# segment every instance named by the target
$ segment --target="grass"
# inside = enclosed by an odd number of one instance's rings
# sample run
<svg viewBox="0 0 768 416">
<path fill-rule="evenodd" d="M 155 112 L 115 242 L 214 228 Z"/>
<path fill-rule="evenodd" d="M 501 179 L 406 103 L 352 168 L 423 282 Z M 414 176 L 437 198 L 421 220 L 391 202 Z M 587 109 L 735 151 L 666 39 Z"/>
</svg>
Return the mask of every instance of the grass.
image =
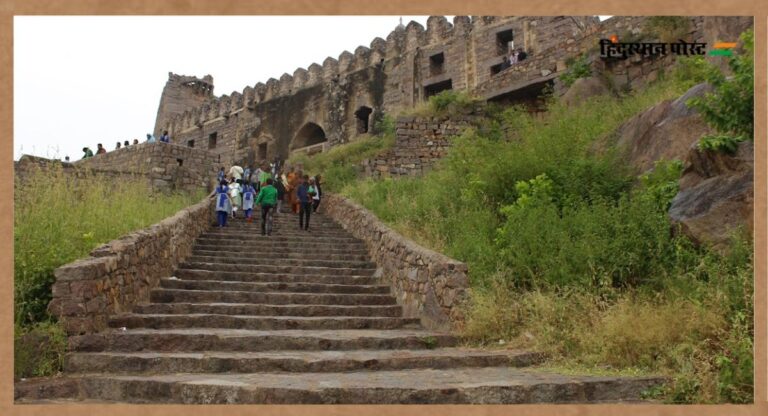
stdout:
<svg viewBox="0 0 768 416">
<path fill-rule="evenodd" d="M 304 154 L 293 154 L 287 162 L 289 166 L 301 166 L 305 174 L 312 176 L 322 173 L 324 185 L 328 191 L 338 191 L 358 177 L 362 168 L 360 164 L 365 160 L 372 158 L 393 147 L 395 142 L 394 128 L 392 124 L 381 135 L 371 136 L 367 134 L 348 144 L 333 147 L 329 151 L 311 156 Z"/>
<path fill-rule="evenodd" d="M 735 235 L 730 252 L 722 253 L 695 246 L 685 238 L 671 233 L 666 211 L 676 192 L 682 165 L 674 160 L 658 165 L 652 174 L 635 177 L 615 151 L 613 131 L 630 117 L 662 101 L 679 97 L 691 84 L 671 76 L 626 97 L 595 97 L 572 109 L 553 101 L 544 117 L 534 117 L 516 108 L 492 112 L 487 124 L 453 139 L 450 153 L 422 178 L 347 181 L 341 193 L 363 204 L 391 227 L 420 243 L 469 264 L 471 292 L 463 333 L 470 343 L 491 346 L 504 339 L 506 346 L 535 349 L 549 355 L 548 367 L 577 371 L 660 374 L 673 380 L 653 396 L 669 403 L 747 403 L 752 401 L 752 355 L 753 325 L 752 248 L 746 237 Z"/>
<path fill-rule="evenodd" d="M 44 351 L 41 357 L 27 357 L 19 337 L 28 332 L 50 335 L 52 349 L 60 351 L 64 344 L 57 342 L 61 330 L 48 314 L 46 308 L 51 299 L 51 286 L 55 279 L 53 273 L 55 268 L 88 255 L 95 247 L 133 231 L 153 224 L 202 199 L 205 194 L 204 190 L 187 194 L 153 194 L 143 179 L 110 181 L 90 176 L 74 178 L 65 174 L 58 168 L 47 171 L 37 171 L 21 183 L 17 177 L 14 202 L 14 316 L 17 343 L 16 357 L 17 376 L 48 375 L 61 366 L 56 364 L 56 352 Z M 34 363 L 23 362 L 28 358 L 35 358 Z"/>
</svg>

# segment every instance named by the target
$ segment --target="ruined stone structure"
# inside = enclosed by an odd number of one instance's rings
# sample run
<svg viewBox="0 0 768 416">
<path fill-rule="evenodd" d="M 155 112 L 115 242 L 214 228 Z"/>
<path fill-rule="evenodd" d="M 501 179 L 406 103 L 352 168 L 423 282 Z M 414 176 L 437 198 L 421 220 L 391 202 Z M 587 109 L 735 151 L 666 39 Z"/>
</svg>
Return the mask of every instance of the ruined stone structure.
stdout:
<svg viewBox="0 0 768 416">
<path fill-rule="evenodd" d="M 400 110 L 410 108 L 438 92 L 449 89 L 480 92 L 489 98 L 508 93 L 509 79 L 497 85 L 501 72 L 520 79 L 515 88 L 536 84 L 532 93 L 536 96 L 545 83 L 539 77 L 551 59 L 543 60 L 555 51 L 564 57 L 579 52 L 575 47 L 564 47 L 569 39 L 581 39 L 597 31 L 600 24 L 596 16 L 508 17 L 474 16 L 456 16 L 451 25 L 445 17 L 431 16 L 426 28 L 415 22 L 397 28 L 385 39 L 375 38 L 368 47 L 361 46 L 352 53 L 345 51 L 336 59 L 329 57 L 321 65 L 316 63 L 267 82 L 245 87 L 243 91 L 217 97 L 212 95 L 211 78 L 198 79 L 171 74 L 159 108 L 155 133 L 168 129 L 174 142 L 206 149 L 220 156 L 223 163 L 251 163 L 276 157 L 285 158 L 294 150 L 313 152 L 352 140 L 358 133 L 376 132 L 377 122 L 385 114 L 395 115 Z M 510 68 L 502 72 L 499 65 L 511 47 L 524 49 L 536 70 L 519 75 Z M 209 99 L 199 103 L 207 93 Z"/>
<path fill-rule="evenodd" d="M 399 117 L 396 123 L 396 141 L 393 148 L 379 155 L 375 158 L 363 161 L 362 168 L 366 176 L 375 178 L 405 176 L 419 176 L 423 174 L 438 160 L 446 155 L 450 146 L 449 138 L 457 135 L 477 121 L 477 116 L 469 114 L 464 116 L 424 117 Z"/>
<path fill-rule="evenodd" d="M 90 175 L 109 180 L 119 180 L 131 178 L 143 178 L 156 191 L 193 191 L 199 189 L 211 190 L 218 168 L 218 156 L 205 151 L 175 144 L 159 143 L 141 143 L 102 154 L 98 154 L 91 158 L 68 163 L 24 154 L 14 165 L 16 177 L 22 182 L 39 170 L 49 170 L 59 168 L 62 174 L 79 176 Z"/>
</svg>

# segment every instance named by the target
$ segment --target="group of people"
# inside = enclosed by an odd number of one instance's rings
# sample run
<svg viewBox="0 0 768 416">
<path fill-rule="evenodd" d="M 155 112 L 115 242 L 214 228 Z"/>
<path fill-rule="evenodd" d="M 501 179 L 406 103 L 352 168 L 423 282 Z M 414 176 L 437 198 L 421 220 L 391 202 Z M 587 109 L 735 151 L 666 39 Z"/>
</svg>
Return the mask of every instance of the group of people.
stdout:
<svg viewBox="0 0 768 416">
<path fill-rule="evenodd" d="M 299 228 L 308 232 L 311 213 L 317 211 L 321 200 L 321 176 L 310 177 L 290 166 L 287 173 L 281 172 L 281 163 L 277 159 L 271 164 L 264 162 L 255 170 L 250 167 L 243 168 L 234 164 L 227 174 L 222 166 L 218 173 L 215 195 L 217 199 L 216 206 L 219 227 L 227 226 L 227 217 L 237 218 L 237 211 L 242 211 L 247 222 L 253 222 L 252 212 L 255 206 L 261 205 L 261 234 L 271 234 L 266 228 L 267 217 L 270 212 L 274 215 L 284 211 L 284 204 L 288 205 L 291 213 L 299 215 Z"/>
<path fill-rule="evenodd" d="M 85 147 L 81 150 L 85 153 L 81 159 L 86 159 L 94 156 L 94 152 L 88 147 Z M 170 143 L 170 137 L 167 130 L 163 132 L 163 134 L 159 140 L 161 142 Z M 97 149 L 96 154 L 102 154 L 107 153 L 107 150 L 103 147 L 102 143 L 97 143 Z M 115 150 L 121 149 L 123 147 L 128 147 L 130 144 L 128 140 L 126 140 L 121 144 L 118 140 Z M 147 143 L 154 143 L 157 141 L 153 135 L 148 133 L 147 136 Z M 139 139 L 134 139 L 132 144 L 135 145 L 139 144 Z M 69 162 L 69 158 L 70 157 L 66 156 L 65 161 Z"/>
<path fill-rule="evenodd" d="M 513 49 L 515 48 L 510 48 L 510 52 L 502 58 L 501 70 L 508 68 L 526 59 L 528 55 L 522 48 Z"/>
</svg>

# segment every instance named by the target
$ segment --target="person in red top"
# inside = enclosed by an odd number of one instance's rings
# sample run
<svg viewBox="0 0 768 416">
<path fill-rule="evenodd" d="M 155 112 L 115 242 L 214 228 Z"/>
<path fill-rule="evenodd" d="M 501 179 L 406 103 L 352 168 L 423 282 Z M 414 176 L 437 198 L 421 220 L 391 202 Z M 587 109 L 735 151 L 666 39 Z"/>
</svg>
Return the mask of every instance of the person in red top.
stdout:
<svg viewBox="0 0 768 416">
<path fill-rule="evenodd" d="M 103 154 L 108 152 L 106 150 L 101 143 L 99 143 L 98 142 L 97 147 L 98 145 L 97 154 Z"/>
</svg>

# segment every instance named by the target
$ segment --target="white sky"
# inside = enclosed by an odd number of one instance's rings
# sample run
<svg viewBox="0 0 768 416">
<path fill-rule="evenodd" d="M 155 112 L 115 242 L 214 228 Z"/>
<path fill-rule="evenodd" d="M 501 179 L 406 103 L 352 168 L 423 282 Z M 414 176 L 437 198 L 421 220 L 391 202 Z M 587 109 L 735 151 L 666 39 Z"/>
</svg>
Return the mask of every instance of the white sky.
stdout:
<svg viewBox="0 0 768 416">
<path fill-rule="evenodd" d="M 14 161 L 24 154 L 63 159 L 66 154 L 73 160 L 81 159 L 83 146 L 88 146 L 95 151 L 97 143 L 103 143 L 107 150 L 113 150 L 117 141 L 145 140 L 145 135 L 153 130 L 159 100 L 169 72 L 200 77 L 210 73 L 214 79 L 214 92 L 217 97 L 272 78 L 279 79 L 283 73 L 293 74 L 295 69 L 322 62 L 328 55 L 336 59 L 345 50 L 352 52 L 360 45 L 368 47 L 375 37 L 385 38 L 399 24 L 399 16 L 120 16 L 15 16 L 14 21 Z M 426 27 L 427 16 L 403 16 L 403 24 L 413 19 Z"/>
</svg>

